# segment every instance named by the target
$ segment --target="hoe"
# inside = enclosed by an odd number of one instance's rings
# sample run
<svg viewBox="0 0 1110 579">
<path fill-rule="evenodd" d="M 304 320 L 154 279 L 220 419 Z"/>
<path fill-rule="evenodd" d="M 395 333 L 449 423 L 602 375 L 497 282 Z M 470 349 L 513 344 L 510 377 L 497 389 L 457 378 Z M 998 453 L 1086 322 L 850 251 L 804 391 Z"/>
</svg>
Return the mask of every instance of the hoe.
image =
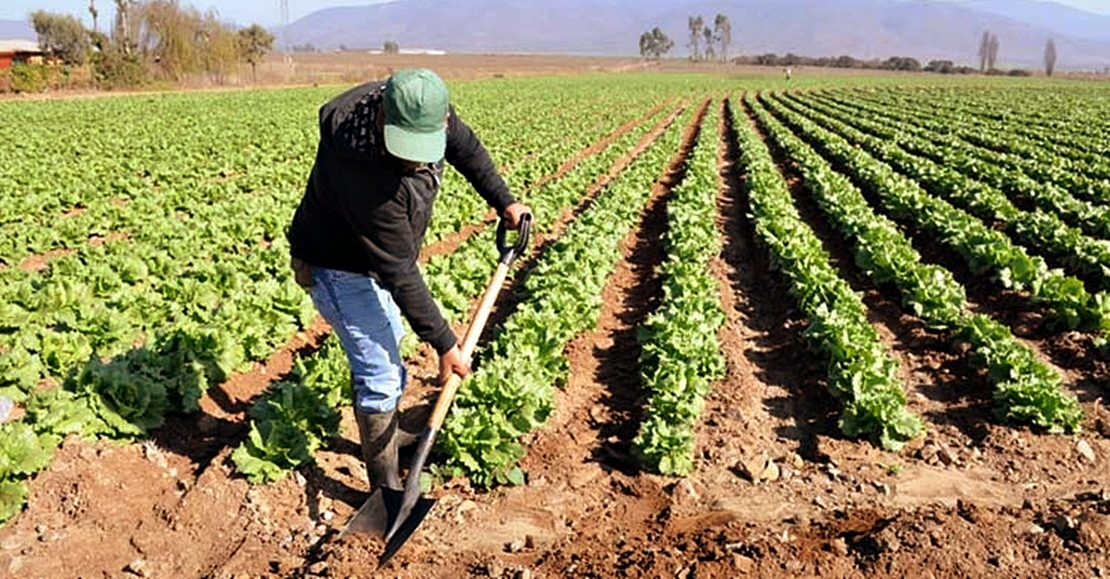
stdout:
<svg viewBox="0 0 1110 579">
<path fill-rule="evenodd" d="M 425 518 L 436 501 L 431 498 L 421 497 L 419 477 L 435 440 L 462 380 L 458 375 L 453 375 L 442 387 L 433 410 L 416 444 L 416 449 L 406 479 L 403 491 L 382 487 L 377 489 L 338 535 L 373 533 L 384 538 L 386 545 L 377 565 L 380 569 L 397 553 Z M 532 216 L 526 214 L 521 221 L 517 242 L 512 247 L 506 244 L 506 227 L 504 221 L 499 222 L 497 233 L 497 246 L 500 253 L 500 260 L 496 270 L 486 289 L 480 305 L 466 333 L 461 351 L 463 358 L 469 361 L 471 357 L 511 265 L 528 246 Z"/>
</svg>

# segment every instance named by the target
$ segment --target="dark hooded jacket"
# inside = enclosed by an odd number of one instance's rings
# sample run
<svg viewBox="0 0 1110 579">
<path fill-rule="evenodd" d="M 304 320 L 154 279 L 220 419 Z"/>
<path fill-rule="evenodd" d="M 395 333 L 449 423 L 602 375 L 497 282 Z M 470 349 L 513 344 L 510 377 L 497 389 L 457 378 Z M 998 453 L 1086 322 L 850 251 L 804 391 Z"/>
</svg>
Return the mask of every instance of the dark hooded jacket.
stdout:
<svg viewBox="0 0 1110 579">
<path fill-rule="evenodd" d="M 293 256 L 312 266 L 370 275 L 388 290 L 417 335 L 442 353 L 456 345 L 456 338 L 437 307 L 416 263 L 444 171 L 444 161 L 407 171 L 386 151 L 378 118 L 385 82 L 377 80 L 351 89 L 325 104 L 319 112 L 320 143 L 303 199 L 295 213 L 287 235 Z M 458 170 L 498 214 L 514 201 L 485 148 L 470 128 L 458 118 L 452 106 L 448 116 L 445 160 Z"/>
</svg>

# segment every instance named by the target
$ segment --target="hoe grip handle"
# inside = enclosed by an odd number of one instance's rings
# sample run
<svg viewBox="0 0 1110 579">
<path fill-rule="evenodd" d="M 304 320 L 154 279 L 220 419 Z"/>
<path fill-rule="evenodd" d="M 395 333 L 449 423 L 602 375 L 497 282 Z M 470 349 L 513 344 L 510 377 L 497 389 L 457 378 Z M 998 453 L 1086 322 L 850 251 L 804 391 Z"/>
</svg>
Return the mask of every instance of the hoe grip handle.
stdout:
<svg viewBox="0 0 1110 579">
<path fill-rule="evenodd" d="M 521 217 L 518 229 L 518 235 L 516 243 L 511 246 L 507 244 L 507 234 L 508 228 L 504 219 L 499 221 L 497 231 L 497 247 L 500 254 L 501 263 L 510 264 L 526 250 L 529 244 L 530 238 L 530 229 L 533 221 L 533 217 L 531 213 L 525 213 Z"/>
</svg>

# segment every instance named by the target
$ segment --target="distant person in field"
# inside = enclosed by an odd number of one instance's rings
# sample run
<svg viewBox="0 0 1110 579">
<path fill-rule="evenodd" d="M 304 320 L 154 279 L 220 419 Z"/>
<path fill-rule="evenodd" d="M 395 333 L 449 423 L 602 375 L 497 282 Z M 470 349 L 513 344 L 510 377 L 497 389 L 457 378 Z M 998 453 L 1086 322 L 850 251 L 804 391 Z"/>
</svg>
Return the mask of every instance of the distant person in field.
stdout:
<svg viewBox="0 0 1110 579">
<path fill-rule="evenodd" d="M 785 78 L 787 81 L 791 80 L 792 74 L 792 69 L 788 67 L 783 69 Z"/>
<path fill-rule="evenodd" d="M 477 136 L 454 112 L 445 83 L 434 72 L 424 69 L 399 70 L 385 81 L 374 81 L 352 88 L 323 105 L 319 112 L 320 144 L 306 188 L 287 235 L 291 248 L 291 264 L 298 284 L 308 289 L 314 304 L 339 338 L 351 368 L 354 409 L 371 489 L 383 486 L 399 490 L 398 449 L 416 438 L 399 430 L 396 409 L 408 377 L 400 353 L 403 314 L 417 335 L 438 353 L 441 382 L 455 374 L 465 376 L 469 371 L 454 334 L 435 302 L 416 263 L 447 161 L 452 164 L 513 230 L 531 210 L 515 200 Z"/>
</svg>

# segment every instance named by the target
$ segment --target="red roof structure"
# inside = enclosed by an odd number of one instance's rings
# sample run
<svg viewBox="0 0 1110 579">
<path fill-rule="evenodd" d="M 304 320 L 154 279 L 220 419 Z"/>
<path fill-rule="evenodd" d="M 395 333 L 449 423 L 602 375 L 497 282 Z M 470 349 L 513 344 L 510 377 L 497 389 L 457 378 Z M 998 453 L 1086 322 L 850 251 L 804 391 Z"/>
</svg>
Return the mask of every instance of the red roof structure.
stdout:
<svg viewBox="0 0 1110 579">
<path fill-rule="evenodd" d="M 0 70 L 8 68 L 17 63 L 27 63 L 42 58 L 43 52 L 35 41 L 27 40 L 0 40 Z"/>
</svg>

